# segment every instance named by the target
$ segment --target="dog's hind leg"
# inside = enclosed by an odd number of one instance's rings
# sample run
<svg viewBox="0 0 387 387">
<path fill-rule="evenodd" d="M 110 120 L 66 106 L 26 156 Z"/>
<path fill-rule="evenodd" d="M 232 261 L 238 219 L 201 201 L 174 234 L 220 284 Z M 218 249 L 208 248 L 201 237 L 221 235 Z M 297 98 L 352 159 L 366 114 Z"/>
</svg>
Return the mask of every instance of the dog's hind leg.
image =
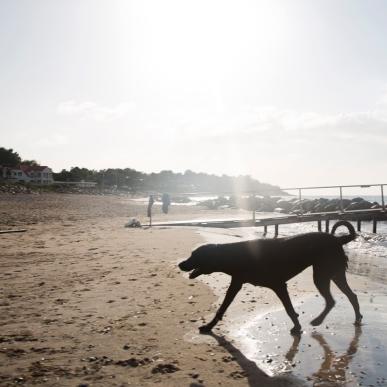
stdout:
<svg viewBox="0 0 387 387">
<path fill-rule="evenodd" d="M 352 291 L 347 282 L 346 275 L 345 271 L 341 271 L 338 273 L 332 278 L 334 282 L 341 291 L 346 295 L 353 307 L 355 314 L 355 325 L 361 325 L 362 316 L 360 312 L 360 308 L 359 306 L 358 299 L 355 293 Z"/>
<path fill-rule="evenodd" d="M 291 334 L 295 335 L 299 335 L 301 332 L 301 326 L 299 322 L 298 317 L 299 316 L 295 311 L 291 302 L 287 288 L 287 284 L 285 283 L 278 286 L 274 287 L 273 286 L 274 293 L 275 292 L 281 301 L 288 315 L 292 321 L 294 325 L 294 326 L 290 331 Z"/>
<path fill-rule="evenodd" d="M 324 309 L 321 314 L 311 321 L 311 325 L 316 326 L 320 325 L 324 320 L 327 315 L 334 306 L 335 302 L 330 291 L 330 281 L 331 279 L 329 275 L 319 269 L 314 268 L 313 278 L 316 286 L 318 290 L 325 300 L 326 304 Z"/>
<path fill-rule="evenodd" d="M 210 332 L 215 325 L 222 319 L 224 314 L 229 306 L 231 304 L 235 297 L 242 287 L 242 282 L 236 279 L 232 279 L 224 300 L 212 321 L 200 327 L 199 330 L 201 333 L 205 333 Z"/>
</svg>

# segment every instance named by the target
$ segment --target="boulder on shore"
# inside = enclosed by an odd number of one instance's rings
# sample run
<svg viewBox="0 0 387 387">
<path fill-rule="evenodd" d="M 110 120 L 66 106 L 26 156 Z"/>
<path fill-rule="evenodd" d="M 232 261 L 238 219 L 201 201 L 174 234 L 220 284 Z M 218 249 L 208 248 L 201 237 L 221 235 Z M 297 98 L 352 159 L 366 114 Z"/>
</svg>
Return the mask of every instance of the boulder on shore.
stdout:
<svg viewBox="0 0 387 387">
<path fill-rule="evenodd" d="M 299 199 L 295 197 L 289 199 L 285 199 L 280 197 L 256 197 L 252 196 L 246 197 L 234 197 L 227 198 L 220 197 L 198 203 L 210 209 L 215 209 L 228 207 L 241 208 L 250 211 L 264 212 L 295 213 L 295 214 L 304 213 L 334 212 L 344 210 L 348 211 L 374 209 L 380 208 L 380 204 L 376 202 L 370 202 L 362 198 L 346 199 L 333 198 L 333 199 L 322 198 L 316 199 Z"/>
</svg>

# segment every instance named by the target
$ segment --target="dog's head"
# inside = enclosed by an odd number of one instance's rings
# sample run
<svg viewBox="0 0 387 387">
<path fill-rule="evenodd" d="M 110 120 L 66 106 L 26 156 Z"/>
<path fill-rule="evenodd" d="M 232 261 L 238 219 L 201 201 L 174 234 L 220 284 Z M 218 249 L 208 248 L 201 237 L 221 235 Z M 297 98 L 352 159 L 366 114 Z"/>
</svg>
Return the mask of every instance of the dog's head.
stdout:
<svg viewBox="0 0 387 387">
<path fill-rule="evenodd" d="M 215 255 L 216 245 L 204 245 L 194 250 L 189 258 L 183 261 L 178 265 L 181 270 L 187 272 L 191 272 L 189 276 L 190 280 L 195 278 L 202 274 L 210 274 L 216 271 L 214 267 L 214 261 Z"/>
</svg>

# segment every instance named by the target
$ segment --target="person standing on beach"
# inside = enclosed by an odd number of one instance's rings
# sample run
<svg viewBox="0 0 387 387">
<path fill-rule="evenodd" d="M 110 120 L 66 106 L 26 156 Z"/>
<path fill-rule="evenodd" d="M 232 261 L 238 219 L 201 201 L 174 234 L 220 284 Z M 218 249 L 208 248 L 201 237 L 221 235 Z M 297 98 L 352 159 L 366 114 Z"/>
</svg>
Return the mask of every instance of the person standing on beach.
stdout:
<svg viewBox="0 0 387 387">
<path fill-rule="evenodd" d="M 150 194 L 149 199 L 147 211 L 147 217 L 151 218 L 150 219 L 150 227 L 152 223 L 152 207 L 154 203 L 154 199 L 152 194 L 151 196 Z"/>
<path fill-rule="evenodd" d="M 165 193 L 162 196 L 162 210 L 164 214 L 167 214 L 168 212 L 169 206 L 171 203 L 170 197 L 169 194 Z"/>
</svg>

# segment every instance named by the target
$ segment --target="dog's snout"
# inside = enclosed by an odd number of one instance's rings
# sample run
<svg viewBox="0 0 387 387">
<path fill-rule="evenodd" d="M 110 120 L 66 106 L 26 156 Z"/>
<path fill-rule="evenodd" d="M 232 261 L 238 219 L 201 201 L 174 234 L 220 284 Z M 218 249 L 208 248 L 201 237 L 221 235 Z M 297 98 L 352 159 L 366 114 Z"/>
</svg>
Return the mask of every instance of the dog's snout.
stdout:
<svg viewBox="0 0 387 387">
<path fill-rule="evenodd" d="M 188 271 L 191 269 L 188 266 L 187 261 L 183 261 L 179 263 L 178 266 L 182 271 Z"/>
</svg>

